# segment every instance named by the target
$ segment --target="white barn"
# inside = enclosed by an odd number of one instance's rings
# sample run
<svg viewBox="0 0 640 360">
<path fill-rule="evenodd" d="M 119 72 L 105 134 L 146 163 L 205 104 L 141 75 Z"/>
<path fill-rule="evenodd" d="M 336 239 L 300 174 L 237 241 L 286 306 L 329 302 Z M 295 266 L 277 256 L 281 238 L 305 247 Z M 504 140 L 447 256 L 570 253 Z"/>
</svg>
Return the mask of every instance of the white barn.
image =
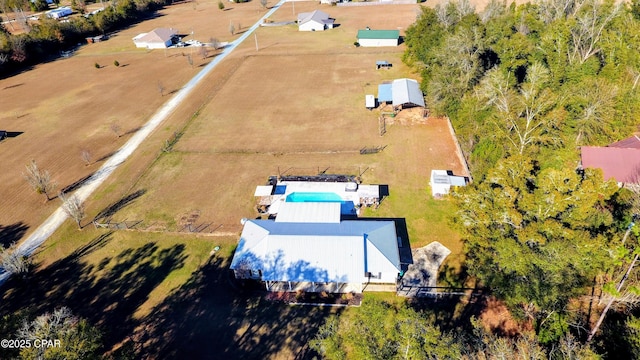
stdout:
<svg viewBox="0 0 640 360">
<path fill-rule="evenodd" d="M 449 171 L 445 170 L 432 170 L 431 173 L 430 184 L 432 192 L 432 196 L 437 197 L 441 197 L 445 195 L 449 194 L 450 190 L 452 186 L 466 186 L 468 180 L 463 176 L 458 176 L 452 175 Z"/>
<path fill-rule="evenodd" d="M 238 279 L 254 279 L 263 281 L 268 291 L 298 291 L 343 293 L 350 292 L 361 293 L 368 283 L 387 284 L 395 284 L 401 271 L 395 222 L 387 220 L 340 220 L 340 203 L 304 202 L 306 203 L 290 203 L 281 209 L 275 220 L 250 220 L 246 221 L 230 267 Z"/>
<path fill-rule="evenodd" d="M 297 22 L 299 27 L 299 31 L 323 31 L 327 29 L 332 29 L 334 25 L 334 18 L 330 18 L 328 14 L 319 10 L 316 10 L 312 12 L 307 12 L 298 14 Z"/>
<path fill-rule="evenodd" d="M 144 33 L 140 34 L 133 38 L 133 41 L 137 48 L 157 49 L 166 48 L 172 45 L 173 39 L 177 34 L 177 30 L 170 28 L 157 28 L 148 33 Z"/>
<path fill-rule="evenodd" d="M 399 41 L 400 35 L 398 30 L 372 30 L 368 29 L 358 31 L 357 38 L 359 45 L 365 47 L 374 47 L 395 46 L 399 46 Z"/>
</svg>

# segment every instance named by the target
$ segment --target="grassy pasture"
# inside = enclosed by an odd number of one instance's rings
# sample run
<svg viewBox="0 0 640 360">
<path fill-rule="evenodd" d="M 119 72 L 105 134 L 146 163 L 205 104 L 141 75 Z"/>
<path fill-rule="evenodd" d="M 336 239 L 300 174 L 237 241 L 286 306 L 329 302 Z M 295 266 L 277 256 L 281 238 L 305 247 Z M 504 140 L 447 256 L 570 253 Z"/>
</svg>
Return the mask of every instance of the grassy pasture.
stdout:
<svg viewBox="0 0 640 360">
<path fill-rule="evenodd" d="M 406 28 L 415 18 L 417 6 L 338 8 L 303 2 L 295 4 L 296 12 L 321 8 L 337 19 L 340 27 L 324 33 L 299 33 L 294 26 L 257 29 L 258 52 L 250 38 L 225 60 L 87 203 L 89 218 L 111 207 L 114 220 L 143 220 L 141 227 L 159 231 L 105 231 L 87 227 L 80 233 L 70 222 L 47 241 L 35 258 L 40 267 L 26 285 L 17 279 L 7 287 L 0 310 L 3 315 L 24 308 L 36 314 L 65 304 L 103 329 L 107 346 L 122 351 L 133 346 L 147 358 L 290 358 L 306 354 L 305 345 L 323 319 L 335 310 L 286 306 L 270 303 L 246 289 L 236 289 L 229 283 L 227 267 L 239 232 L 241 218 L 255 216 L 253 189 L 279 170 L 294 173 L 328 169 L 328 173 L 361 172 L 365 183 L 389 184 L 390 195 L 377 210 L 367 210 L 365 216 L 406 217 L 412 246 L 423 246 L 436 239 L 459 255 L 459 239 L 447 225 L 448 202 L 431 200 L 427 183 L 431 168 L 443 168 L 461 172 L 445 122 L 433 118 L 422 124 L 395 122 L 381 138 L 378 132 L 377 112 L 364 109 L 364 94 L 376 94 L 378 82 L 401 77 L 417 77 L 399 60 L 404 48 L 363 49 L 352 46 L 357 28 Z M 193 22 L 195 38 L 206 41 L 210 33 L 225 42 L 229 20 L 248 26 L 261 12 L 256 3 L 228 5 L 234 9 L 222 12 L 212 2 L 179 5 L 164 10 L 159 17 L 122 31 L 108 41 L 83 48 L 75 57 L 43 65 L 10 79 L 0 80 L 0 97 L 11 93 L 14 108 L 0 109 L 0 118 L 12 127 L 27 129 L 1 146 L 12 151 L 11 174 L 0 173 L 0 180 L 8 180 L 19 192 L 0 189 L 12 203 L 0 205 L 0 224 L 27 224 L 18 239 L 45 218 L 58 203 L 42 204 L 42 199 L 30 192 L 19 175 L 23 165 L 32 157 L 51 172 L 61 185 L 71 183 L 97 170 L 101 160 L 87 167 L 79 159 L 79 148 L 90 145 L 94 154 L 109 155 L 169 97 L 158 94 L 157 83 L 160 79 L 168 93 L 179 88 L 208 60 L 194 56 L 194 68 L 187 65 L 182 49 L 149 52 L 134 49 L 130 39 L 137 34 L 164 25 L 189 30 L 189 21 Z M 37 99 L 27 95 L 53 82 L 52 71 L 76 69 L 60 92 L 49 91 Z M 199 224 L 210 224 L 218 236 L 179 233 L 182 218 L 197 213 Z M 290 2 L 273 15 L 274 22 L 293 19 Z M 159 151 L 175 131 L 183 133 L 170 153 Z M 357 150 L 367 146 L 387 146 L 381 153 L 361 156 Z M 395 66 L 390 70 L 375 70 L 375 60 L 388 60 Z M 117 139 L 108 127 L 115 120 L 122 126 L 123 135 Z M 208 254 L 215 245 L 223 248 L 213 259 Z M 105 63 L 106 68 L 92 69 L 93 62 Z M 116 68 L 111 64 L 115 58 L 126 67 Z M 229 18 L 243 10 L 243 20 Z M 38 147 L 34 139 L 49 147 Z M 84 70 L 93 75 L 88 81 Z"/>
</svg>

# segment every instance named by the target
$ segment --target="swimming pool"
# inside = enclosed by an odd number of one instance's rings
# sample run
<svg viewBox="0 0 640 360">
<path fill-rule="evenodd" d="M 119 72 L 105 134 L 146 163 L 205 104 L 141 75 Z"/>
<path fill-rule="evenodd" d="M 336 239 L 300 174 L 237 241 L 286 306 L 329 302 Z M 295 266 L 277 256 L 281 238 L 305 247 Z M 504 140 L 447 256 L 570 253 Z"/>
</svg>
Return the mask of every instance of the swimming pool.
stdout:
<svg viewBox="0 0 640 360">
<path fill-rule="evenodd" d="M 286 196 L 286 202 L 343 202 L 343 200 L 338 194 L 330 192 L 294 192 Z"/>
</svg>

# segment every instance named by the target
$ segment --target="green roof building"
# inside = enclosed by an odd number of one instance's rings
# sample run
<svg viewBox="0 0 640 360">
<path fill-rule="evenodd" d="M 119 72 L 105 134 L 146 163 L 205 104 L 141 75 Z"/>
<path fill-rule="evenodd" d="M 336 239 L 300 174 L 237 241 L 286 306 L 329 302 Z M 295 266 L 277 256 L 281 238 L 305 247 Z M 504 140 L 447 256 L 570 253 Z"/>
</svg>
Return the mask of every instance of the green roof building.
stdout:
<svg viewBox="0 0 640 360">
<path fill-rule="evenodd" d="M 400 34 L 399 35 L 399 30 L 371 30 L 367 28 L 363 30 L 359 30 L 357 35 L 359 46 L 369 47 L 396 46 L 398 46 Z"/>
</svg>

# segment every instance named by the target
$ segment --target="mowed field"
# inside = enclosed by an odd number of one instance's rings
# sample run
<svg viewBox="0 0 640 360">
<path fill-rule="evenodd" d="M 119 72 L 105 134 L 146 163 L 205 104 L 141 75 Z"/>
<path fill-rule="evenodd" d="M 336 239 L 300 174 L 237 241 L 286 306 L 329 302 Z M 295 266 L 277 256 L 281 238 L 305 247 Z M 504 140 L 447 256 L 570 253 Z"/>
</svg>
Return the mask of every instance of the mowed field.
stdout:
<svg viewBox="0 0 640 360">
<path fill-rule="evenodd" d="M 3 296 L 2 314 L 28 308 L 38 314 L 64 304 L 103 329 L 107 348 L 133 347 L 148 358 L 295 358 L 307 353 L 306 344 L 326 316 L 336 311 L 318 308 L 297 308 L 265 302 L 262 298 L 229 286 L 227 266 L 241 228 L 239 219 L 257 216 L 253 195 L 255 186 L 264 183 L 269 175 L 319 172 L 361 174 L 364 183 L 388 184 L 390 193 L 377 210 L 366 210 L 365 216 L 406 218 L 412 247 L 423 246 L 437 239 L 452 250 L 452 267 L 460 263 L 461 246 L 457 235 L 449 226 L 450 203 L 431 199 L 428 180 L 433 167 L 463 173 L 445 120 L 437 119 L 416 122 L 401 113 L 380 137 L 377 112 L 364 109 L 364 94 L 376 94 L 379 82 L 404 77 L 419 78 L 400 61 L 404 47 L 369 49 L 353 47 L 357 30 L 366 26 L 404 30 L 413 22 L 419 9 L 418 5 L 347 7 L 320 6 L 314 2 L 295 2 L 295 12 L 323 9 L 341 25 L 328 32 L 300 33 L 295 26 L 262 27 L 219 66 L 87 202 L 87 221 L 108 208 L 114 221 L 141 221 L 133 231 L 108 231 L 87 226 L 80 232 L 70 221 L 47 241 L 36 256 L 37 271 L 26 285 L 15 280 Z M 122 31 L 106 42 L 84 47 L 71 58 L 49 63 L 0 82 L 0 127 L 24 133 L 0 143 L 0 151 L 9 157 L 0 172 L 0 226 L 15 225 L 0 236 L 17 240 L 30 232 L 60 204 L 56 199 L 43 205 L 44 197 L 30 190 L 21 176 L 25 164 L 34 158 L 63 188 L 97 171 L 106 156 L 118 149 L 153 112 L 215 55 L 203 59 L 195 54 L 193 67 L 185 60 L 190 48 L 148 51 L 133 48 L 131 37 L 159 26 L 194 29 L 194 38 L 205 41 L 213 35 L 222 41 L 230 40 L 229 20 L 247 27 L 264 12 L 257 3 L 231 4 L 232 10 L 219 12 L 214 1 L 176 5 L 162 11 L 158 17 Z M 294 20 L 293 4 L 287 2 L 270 19 L 276 21 Z M 86 166 L 79 157 L 82 148 L 93 152 L 95 163 Z M 201 233 L 184 232 L 185 219 L 193 219 Z M 394 64 L 391 70 L 375 70 L 375 60 L 386 60 Z M 385 147 L 379 154 L 359 155 L 362 147 Z M 109 128 L 115 122 L 123 129 L 120 138 Z M 209 250 L 220 245 L 221 251 L 210 259 Z M 161 150 L 178 135 L 169 152 Z M 158 91 L 158 80 L 166 89 L 164 97 Z M 115 68 L 113 59 L 127 66 Z M 63 81 L 51 74 L 64 73 Z M 95 70 L 95 61 L 106 66 Z"/>
</svg>

